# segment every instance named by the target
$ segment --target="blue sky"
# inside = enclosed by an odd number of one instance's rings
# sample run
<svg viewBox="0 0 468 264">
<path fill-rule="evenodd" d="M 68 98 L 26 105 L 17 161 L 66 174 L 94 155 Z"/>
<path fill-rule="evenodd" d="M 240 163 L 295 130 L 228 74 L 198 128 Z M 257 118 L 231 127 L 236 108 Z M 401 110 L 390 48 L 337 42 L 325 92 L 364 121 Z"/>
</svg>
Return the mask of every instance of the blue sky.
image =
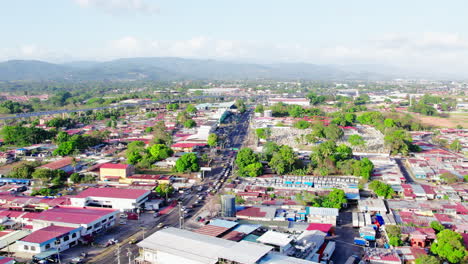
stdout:
<svg viewBox="0 0 468 264">
<path fill-rule="evenodd" d="M 468 1 L 404 0 L 381 1 L 369 0 L 291 0 L 58 0 L 7 0 L 0 5 L 0 60 L 17 59 L 39 59 L 58 62 L 73 60 L 106 60 L 122 57 L 145 56 L 171 56 L 264 62 L 304 62 L 326 64 L 378 63 L 420 69 L 450 66 L 457 70 L 465 69 L 468 58 L 468 21 L 465 14 L 468 9 Z"/>
</svg>

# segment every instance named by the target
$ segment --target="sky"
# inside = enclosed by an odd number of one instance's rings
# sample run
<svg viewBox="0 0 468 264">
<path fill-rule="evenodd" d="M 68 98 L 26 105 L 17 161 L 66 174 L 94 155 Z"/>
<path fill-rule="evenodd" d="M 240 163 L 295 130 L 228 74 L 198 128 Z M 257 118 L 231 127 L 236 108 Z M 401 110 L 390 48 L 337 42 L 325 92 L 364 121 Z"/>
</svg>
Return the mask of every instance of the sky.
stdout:
<svg viewBox="0 0 468 264">
<path fill-rule="evenodd" d="M 319 64 L 355 64 L 386 65 L 421 71 L 446 71 L 463 72 L 468 67 L 468 20 L 466 16 L 468 0 L 398 0 L 386 1 L 364 0 L 171 0 L 5 0 L 0 5 L 0 61 L 15 59 L 35 59 L 53 62 L 62 62 L 82 60 L 97 60 L 102 61 L 126 57 L 145 57 L 154 56 L 196 58 L 265 63 L 290 62 L 301 62 Z"/>
</svg>

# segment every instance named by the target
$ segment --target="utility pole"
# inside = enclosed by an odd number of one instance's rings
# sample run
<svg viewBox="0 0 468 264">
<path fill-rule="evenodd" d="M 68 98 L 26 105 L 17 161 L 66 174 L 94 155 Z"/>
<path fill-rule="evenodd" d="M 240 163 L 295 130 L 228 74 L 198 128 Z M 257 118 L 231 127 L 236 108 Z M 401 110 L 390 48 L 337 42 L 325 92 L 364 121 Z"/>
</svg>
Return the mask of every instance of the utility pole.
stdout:
<svg viewBox="0 0 468 264">
<path fill-rule="evenodd" d="M 128 263 L 131 264 L 132 263 L 131 259 L 132 255 L 132 253 L 130 249 L 131 248 L 127 248 Z"/>
<path fill-rule="evenodd" d="M 120 254 L 121 250 L 120 252 L 121 248 L 120 250 L 120 244 L 117 244 L 117 264 L 121 264 L 120 259 Z"/>
</svg>

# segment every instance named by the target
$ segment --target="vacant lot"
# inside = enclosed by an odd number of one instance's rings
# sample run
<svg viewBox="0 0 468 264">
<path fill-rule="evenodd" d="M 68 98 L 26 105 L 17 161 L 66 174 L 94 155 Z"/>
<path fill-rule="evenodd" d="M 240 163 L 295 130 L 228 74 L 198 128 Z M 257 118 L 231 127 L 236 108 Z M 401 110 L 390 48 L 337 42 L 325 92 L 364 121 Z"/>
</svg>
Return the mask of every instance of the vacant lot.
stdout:
<svg viewBox="0 0 468 264">
<path fill-rule="evenodd" d="M 464 128 L 468 128 L 468 113 L 453 113 L 448 117 L 446 118 L 415 115 L 416 119 L 417 117 L 422 123 L 426 124 L 444 128 L 454 128 L 458 125 L 460 125 L 464 127 Z"/>
</svg>

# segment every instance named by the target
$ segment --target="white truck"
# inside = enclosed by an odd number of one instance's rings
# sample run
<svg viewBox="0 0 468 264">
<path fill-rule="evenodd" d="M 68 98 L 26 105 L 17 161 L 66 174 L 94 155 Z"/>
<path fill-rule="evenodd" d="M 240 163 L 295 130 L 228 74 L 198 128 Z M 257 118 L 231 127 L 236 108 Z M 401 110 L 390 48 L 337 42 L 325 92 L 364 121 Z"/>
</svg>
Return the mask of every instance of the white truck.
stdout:
<svg viewBox="0 0 468 264">
<path fill-rule="evenodd" d="M 358 214 L 357 212 L 353 212 L 352 215 L 352 220 L 353 226 L 354 228 L 358 228 L 359 227 L 359 223 Z"/>
<path fill-rule="evenodd" d="M 325 248 L 322 255 L 322 261 L 329 261 L 331 258 L 334 252 L 336 246 L 336 242 L 332 241 L 330 241 Z"/>
</svg>

